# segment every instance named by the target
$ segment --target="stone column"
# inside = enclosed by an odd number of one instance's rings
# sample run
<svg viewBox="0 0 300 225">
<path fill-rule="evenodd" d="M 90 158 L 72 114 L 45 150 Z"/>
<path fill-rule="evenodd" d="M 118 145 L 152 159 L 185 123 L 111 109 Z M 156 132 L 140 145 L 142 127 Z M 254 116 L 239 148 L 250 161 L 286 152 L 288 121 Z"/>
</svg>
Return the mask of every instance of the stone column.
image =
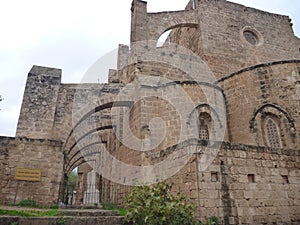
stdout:
<svg viewBox="0 0 300 225">
<path fill-rule="evenodd" d="M 93 169 L 92 171 L 88 173 L 87 178 L 87 189 L 84 193 L 84 197 L 83 204 L 86 205 L 93 205 L 97 204 L 98 205 L 100 204 L 99 197 L 99 191 L 100 190 L 96 189 L 96 173 Z"/>
</svg>

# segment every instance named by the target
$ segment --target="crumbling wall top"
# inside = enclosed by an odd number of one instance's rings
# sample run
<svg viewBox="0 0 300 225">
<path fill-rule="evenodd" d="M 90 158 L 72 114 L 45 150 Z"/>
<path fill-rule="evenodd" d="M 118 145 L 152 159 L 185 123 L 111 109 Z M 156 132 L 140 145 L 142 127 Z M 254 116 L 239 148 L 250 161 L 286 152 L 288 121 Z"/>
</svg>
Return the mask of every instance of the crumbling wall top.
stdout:
<svg viewBox="0 0 300 225">
<path fill-rule="evenodd" d="M 62 71 L 61 69 L 55 68 L 46 67 L 34 65 L 29 72 L 29 76 L 32 75 L 41 75 L 48 76 L 61 77 Z"/>
</svg>

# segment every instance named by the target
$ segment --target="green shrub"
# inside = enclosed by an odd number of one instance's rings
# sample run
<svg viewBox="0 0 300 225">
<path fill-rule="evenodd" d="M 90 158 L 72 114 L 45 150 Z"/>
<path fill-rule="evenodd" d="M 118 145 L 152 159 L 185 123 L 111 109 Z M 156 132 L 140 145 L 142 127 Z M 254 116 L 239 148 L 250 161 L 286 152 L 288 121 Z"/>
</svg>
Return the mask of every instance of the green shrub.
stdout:
<svg viewBox="0 0 300 225">
<path fill-rule="evenodd" d="M 217 217 L 213 216 L 211 217 L 209 217 L 206 221 L 205 223 L 200 222 L 199 225 L 219 225 L 219 221 Z"/>
<path fill-rule="evenodd" d="M 171 195 L 171 185 L 164 182 L 149 186 L 143 186 L 137 187 L 132 190 L 127 197 L 127 202 L 126 206 L 128 211 L 125 217 L 125 221 L 133 224 L 144 225 L 142 224 L 153 225 L 194 225 L 199 223 L 193 219 L 193 214 L 195 207 L 189 200 L 187 197 L 181 194 L 175 195 Z"/>
<path fill-rule="evenodd" d="M 206 223 L 208 225 L 219 225 L 219 222 L 217 217 L 213 216 L 209 218 L 208 219 Z"/>
</svg>

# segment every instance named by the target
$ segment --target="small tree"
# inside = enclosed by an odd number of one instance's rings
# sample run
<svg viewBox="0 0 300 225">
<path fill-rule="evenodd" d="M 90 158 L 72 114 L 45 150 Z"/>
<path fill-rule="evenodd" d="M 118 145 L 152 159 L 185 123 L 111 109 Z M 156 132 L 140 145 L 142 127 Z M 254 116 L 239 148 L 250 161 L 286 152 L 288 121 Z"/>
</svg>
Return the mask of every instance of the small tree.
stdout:
<svg viewBox="0 0 300 225">
<path fill-rule="evenodd" d="M 64 197 L 64 203 L 68 205 L 68 204 L 72 204 L 74 195 L 74 190 L 76 189 L 77 177 L 77 172 L 73 171 L 69 174 L 69 175 L 67 179 L 65 190 Z"/>
<path fill-rule="evenodd" d="M 68 177 L 67 184 L 69 186 L 74 188 L 76 187 L 77 177 L 78 177 L 76 172 L 74 171 L 72 171 Z"/>
<path fill-rule="evenodd" d="M 137 187 L 132 190 L 127 197 L 127 202 L 126 206 L 128 211 L 125 217 L 125 221 L 131 223 L 141 225 L 145 224 L 150 225 L 190 225 L 199 224 L 193 219 L 193 214 L 195 207 L 189 200 L 187 197 L 181 194 L 175 195 L 171 194 L 171 185 L 164 182 L 149 186 L 143 186 Z"/>
</svg>

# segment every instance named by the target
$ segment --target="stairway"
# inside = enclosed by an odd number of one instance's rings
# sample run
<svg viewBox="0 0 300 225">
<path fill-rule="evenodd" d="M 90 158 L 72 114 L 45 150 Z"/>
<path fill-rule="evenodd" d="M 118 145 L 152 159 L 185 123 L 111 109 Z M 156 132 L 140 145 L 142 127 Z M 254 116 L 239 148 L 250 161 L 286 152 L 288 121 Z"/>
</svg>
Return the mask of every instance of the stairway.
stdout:
<svg viewBox="0 0 300 225">
<path fill-rule="evenodd" d="M 118 225 L 122 225 L 123 223 L 123 217 L 119 215 L 119 212 L 115 210 L 111 210 L 91 209 L 60 209 L 59 212 L 65 223 L 65 225 Z"/>
<path fill-rule="evenodd" d="M 13 224 L 24 225 L 120 225 L 124 224 L 123 221 L 123 217 L 119 215 L 118 211 L 111 210 L 91 209 L 59 209 L 59 217 L 30 217 L 8 216 L 0 216 L 0 225 L 9 225 Z"/>
</svg>

